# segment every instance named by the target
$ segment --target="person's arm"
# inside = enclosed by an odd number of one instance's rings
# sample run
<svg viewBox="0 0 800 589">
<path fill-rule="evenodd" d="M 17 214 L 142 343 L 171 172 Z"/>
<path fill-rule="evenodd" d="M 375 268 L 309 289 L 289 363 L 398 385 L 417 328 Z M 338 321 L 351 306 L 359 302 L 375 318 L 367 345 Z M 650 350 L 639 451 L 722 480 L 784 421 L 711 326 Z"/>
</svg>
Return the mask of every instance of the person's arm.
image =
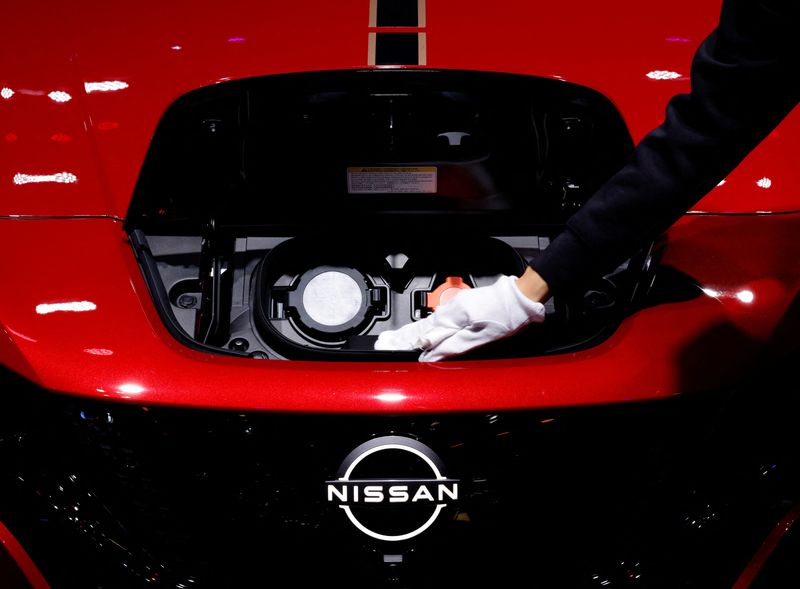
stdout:
<svg viewBox="0 0 800 589">
<path fill-rule="evenodd" d="M 626 165 L 601 187 L 568 222 L 566 228 L 534 262 L 535 269 L 554 294 L 574 293 L 590 280 L 611 270 L 673 223 L 732 170 L 798 103 L 800 72 L 797 37 L 800 27 L 797 0 L 725 0 L 718 27 L 700 46 L 691 64 L 691 93 L 674 97 L 668 105 L 664 123 L 649 133 L 637 146 Z"/>
<path fill-rule="evenodd" d="M 549 285 L 543 277 L 535 270 L 529 266 L 517 281 L 517 286 L 523 295 L 535 302 L 545 303 L 550 297 L 550 289 Z"/>
<path fill-rule="evenodd" d="M 422 361 L 442 360 L 512 334 L 545 318 L 543 303 L 551 296 L 579 292 L 587 283 L 612 269 L 673 223 L 732 170 L 797 104 L 800 93 L 800 72 L 795 35 L 799 27 L 797 0 L 724 0 L 718 27 L 702 44 L 693 58 L 690 93 L 674 97 L 669 103 L 664 123 L 649 133 L 636 148 L 625 166 L 607 181 L 568 222 L 564 231 L 542 252 L 520 278 L 504 277 L 494 285 L 463 292 L 430 316 L 396 330 L 380 334 L 376 349 L 423 349 Z"/>
</svg>

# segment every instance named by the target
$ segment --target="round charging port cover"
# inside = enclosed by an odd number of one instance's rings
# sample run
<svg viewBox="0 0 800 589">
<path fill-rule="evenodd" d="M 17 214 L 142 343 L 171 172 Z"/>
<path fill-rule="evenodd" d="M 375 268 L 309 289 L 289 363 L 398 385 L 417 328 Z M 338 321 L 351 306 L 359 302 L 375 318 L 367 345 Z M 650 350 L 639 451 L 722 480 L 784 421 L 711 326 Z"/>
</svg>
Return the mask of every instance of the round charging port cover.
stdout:
<svg viewBox="0 0 800 589">
<path fill-rule="evenodd" d="M 367 320 L 370 303 L 370 296 L 368 280 L 363 274 L 352 268 L 336 266 L 319 266 L 303 272 L 295 289 L 289 293 L 289 305 L 296 309 L 298 326 L 307 328 L 319 333 L 334 335 L 341 335 L 356 329 Z"/>
</svg>

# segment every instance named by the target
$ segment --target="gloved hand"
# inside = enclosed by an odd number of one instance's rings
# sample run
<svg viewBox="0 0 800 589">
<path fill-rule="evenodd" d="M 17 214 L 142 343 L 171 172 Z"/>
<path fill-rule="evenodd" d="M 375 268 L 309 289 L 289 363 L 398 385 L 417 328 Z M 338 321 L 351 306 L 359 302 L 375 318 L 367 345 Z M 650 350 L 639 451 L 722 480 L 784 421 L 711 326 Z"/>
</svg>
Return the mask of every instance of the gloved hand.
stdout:
<svg viewBox="0 0 800 589">
<path fill-rule="evenodd" d="M 396 330 L 381 332 L 375 344 L 375 350 L 407 350 L 420 349 L 424 350 L 419 359 L 424 362 L 433 362 L 464 353 L 489 342 L 510 336 L 531 323 L 541 323 L 545 317 L 545 308 L 543 304 L 531 300 L 520 291 L 516 284 L 517 278 L 513 276 L 503 276 L 492 285 L 462 291 L 447 303 L 437 307 L 436 311 L 424 319 L 410 323 Z"/>
</svg>

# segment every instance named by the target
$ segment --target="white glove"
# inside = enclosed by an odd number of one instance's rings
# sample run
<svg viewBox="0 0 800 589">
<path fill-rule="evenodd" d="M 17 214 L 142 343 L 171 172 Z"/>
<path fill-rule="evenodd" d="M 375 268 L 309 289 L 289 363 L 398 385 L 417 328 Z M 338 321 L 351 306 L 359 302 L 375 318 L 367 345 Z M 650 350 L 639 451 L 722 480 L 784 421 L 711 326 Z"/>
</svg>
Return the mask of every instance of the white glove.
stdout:
<svg viewBox="0 0 800 589">
<path fill-rule="evenodd" d="M 492 285 L 462 291 L 445 304 L 438 306 L 436 311 L 424 319 L 410 323 L 396 330 L 381 332 L 375 344 L 375 350 L 407 350 L 420 349 L 424 350 L 419 359 L 423 362 L 433 362 L 464 353 L 487 343 L 512 335 L 531 323 L 541 323 L 545 317 L 545 306 L 531 300 L 520 291 L 516 284 L 517 278 L 512 276 L 502 276 Z"/>
</svg>

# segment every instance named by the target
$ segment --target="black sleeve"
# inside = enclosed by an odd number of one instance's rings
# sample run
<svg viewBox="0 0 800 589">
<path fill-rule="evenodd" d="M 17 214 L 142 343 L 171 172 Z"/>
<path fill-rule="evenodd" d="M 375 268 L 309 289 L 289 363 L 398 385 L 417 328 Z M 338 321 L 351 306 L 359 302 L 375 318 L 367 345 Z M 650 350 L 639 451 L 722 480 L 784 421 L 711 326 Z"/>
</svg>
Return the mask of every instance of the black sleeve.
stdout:
<svg viewBox="0 0 800 589">
<path fill-rule="evenodd" d="M 718 26 L 696 51 L 691 67 L 691 92 L 673 97 L 667 107 L 664 123 L 652 131 L 639 143 L 624 167 L 607 181 L 568 222 L 565 229 L 533 264 L 555 295 L 574 292 L 592 279 L 611 270 L 673 223 L 732 170 L 798 103 L 800 70 L 798 66 L 798 0 L 724 0 Z"/>
</svg>

